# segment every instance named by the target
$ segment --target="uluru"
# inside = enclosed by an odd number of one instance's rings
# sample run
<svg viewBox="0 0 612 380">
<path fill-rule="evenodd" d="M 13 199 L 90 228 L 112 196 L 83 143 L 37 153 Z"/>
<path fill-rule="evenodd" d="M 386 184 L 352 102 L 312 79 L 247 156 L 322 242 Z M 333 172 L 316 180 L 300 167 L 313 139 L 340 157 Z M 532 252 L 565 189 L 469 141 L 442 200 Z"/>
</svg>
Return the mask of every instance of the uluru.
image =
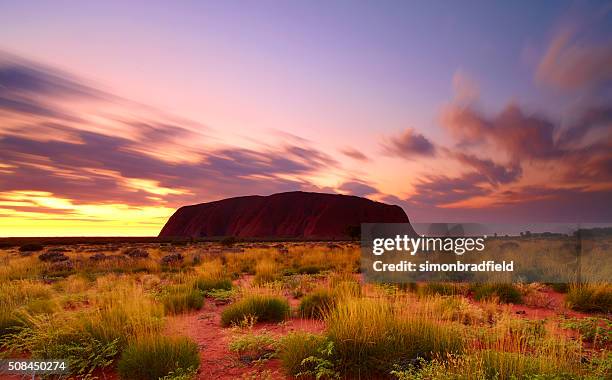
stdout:
<svg viewBox="0 0 612 380">
<path fill-rule="evenodd" d="M 231 236 L 243 238 L 281 238 L 304 239 L 348 239 L 350 227 L 359 227 L 361 223 L 409 223 L 409 219 L 403 209 L 396 205 L 391 205 L 355 196 L 311 192 L 293 191 L 264 196 L 257 195 L 236 197 L 205 203 L 180 207 L 169 219 L 160 232 L 159 237 L 218 237 Z"/>
</svg>

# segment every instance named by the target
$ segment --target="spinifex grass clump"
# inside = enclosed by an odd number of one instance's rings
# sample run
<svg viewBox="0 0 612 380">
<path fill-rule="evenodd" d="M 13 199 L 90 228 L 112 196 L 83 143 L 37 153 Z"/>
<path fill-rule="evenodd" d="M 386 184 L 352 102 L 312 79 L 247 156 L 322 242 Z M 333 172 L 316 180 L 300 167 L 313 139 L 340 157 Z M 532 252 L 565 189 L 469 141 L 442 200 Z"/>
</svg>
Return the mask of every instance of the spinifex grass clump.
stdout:
<svg viewBox="0 0 612 380">
<path fill-rule="evenodd" d="M 0 337 L 15 331 L 18 328 L 24 325 L 24 320 L 28 315 L 45 314 L 50 314 L 55 311 L 55 304 L 51 298 L 52 294 L 50 286 L 46 285 L 42 283 L 28 280 L 0 283 Z"/>
<path fill-rule="evenodd" d="M 258 262 L 255 267 L 255 273 L 254 284 L 263 284 L 279 280 L 281 277 L 281 271 L 279 266 L 275 262 L 270 260 L 265 259 Z"/>
<path fill-rule="evenodd" d="M 325 289 L 318 289 L 304 296 L 301 301 L 298 309 L 299 315 L 305 318 L 309 318 L 322 319 L 331 309 L 335 303 L 335 295 L 331 290 Z"/>
<path fill-rule="evenodd" d="M 72 375 L 90 375 L 95 369 L 109 366 L 117 355 L 120 348 L 118 339 L 111 341 L 101 341 L 84 330 L 79 320 L 71 315 L 61 317 L 45 315 L 30 316 L 24 316 L 24 324 L 12 334 L 5 337 L 2 341 L 2 348 L 13 354 L 27 354 L 33 359 L 52 359 L 61 358 L 68 361 L 69 368 Z"/>
<path fill-rule="evenodd" d="M 111 292 L 102 294 L 95 300 L 92 309 L 80 317 L 84 330 L 99 341 L 106 342 L 117 340 L 123 345 L 132 338 L 159 332 L 163 325 L 164 307 L 153 300 L 139 287 L 127 284 L 118 286 Z"/>
<path fill-rule="evenodd" d="M 539 378 L 566 379 L 572 379 L 572 375 L 552 365 L 553 361 L 546 357 L 539 357 L 529 354 L 524 354 L 513 352 L 502 352 L 491 350 L 485 350 L 477 354 L 482 360 L 483 373 L 486 379 L 493 379 L 506 380 Z M 535 377 L 539 375 L 542 377 Z"/>
<path fill-rule="evenodd" d="M 195 282 L 195 286 L 201 291 L 206 292 L 213 290 L 232 290 L 232 282 L 230 278 L 224 277 L 215 277 L 203 275 L 197 278 Z"/>
<path fill-rule="evenodd" d="M 575 310 L 590 312 L 595 312 L 608 313 L 612 312 L 612 284 L 604 283 L 599 284 L 583 284 L 571 285 L 566 296 L 566 301 L 569 307 Z"/>
<path fill-rule="evenodd" d="M 491 328 L 479 330 L 478 345 L 479 350 L 471 354 L 480 357 L 487 378 L 512 379 L 533 378 L 529 377 L 538 374 L 545 378 L 562 379 L 583 377 L 573 377 L 568 374 L 578 374 L 584 369 L 582 363 L 584 353 L 580 343 L 559 332 L 555 323 L 550 323 L 545 320 L 533 320 L 522 318 L 518 318 L 508 312 L 502 314 Z"/>
<path fill-rule="evenodd" d="M 331 310 L 327 318 L 328 328 L 327 335 L 333 345 L 338 367 L 342 372 L 365 376 L 389 373 L 395 363 L 413 359 L 452 352 L 460 352 L 464 345 L 462 337 L 457 330 L 448 325 L 436 322 L 417 316 L 405 316 L 397 313 L 392 304 L 382 299 L 346 299 Z"/>
<path fill-rule="evenodd" d="M 167 313 L 174 314 L 178 314 L 193 310 L 199 310 L 204 305 L 204 297 L 202 292 L 192 284 L 188 283 L 189 284 L 181 284 L 169 286 L 163 289 L 160 294 L 159 297 Z"/>
<path fill-rule="evenodd" d="M 197 344 L 187 338 L 172 338 L 159 335 L 154 335 L 141 338 L 129 343 L 123 352 L 117 366 L 118 373 L 122 379 L 131 380 L 156 380 L 170 374 L 185 371 L 192 372 L 199 367 L 200 361 Z"/>
<path fill-rule="evenodd" d="M 231 304 L 222 312 L 221 321 L 223 326 L 228 326 L 241 323 L 246 318 L 251 317 L 255 317 L 258 322 L 280 322 L 286 319 L 289 315 L 290 311 L 290 307 L 287 301 L 284 297 L 271 295 L 259 294 L 250 294 L 235 303 Z"/>
<path fill-rule="evenodd" d="M 474 292 L 474 298 L 479 301 L 496 299 L 503 303 L 521 304 L 522 300 L 522 297 L 520 292 L 517 287 L 512 284 L 506 283 L 501 283 L 497 284 L 491 283 L 485 283 L 481 284 L 476 284 L 471 287 Z"/>
<path fill-rule="evenodd" d="M 227 275 L 221 260 L 206 261 L 199 267 L 194 282 L 196 288 L 205 293 L 214 290 L 231 290 L 233 285 L 231 280 Z"/>
</svg>

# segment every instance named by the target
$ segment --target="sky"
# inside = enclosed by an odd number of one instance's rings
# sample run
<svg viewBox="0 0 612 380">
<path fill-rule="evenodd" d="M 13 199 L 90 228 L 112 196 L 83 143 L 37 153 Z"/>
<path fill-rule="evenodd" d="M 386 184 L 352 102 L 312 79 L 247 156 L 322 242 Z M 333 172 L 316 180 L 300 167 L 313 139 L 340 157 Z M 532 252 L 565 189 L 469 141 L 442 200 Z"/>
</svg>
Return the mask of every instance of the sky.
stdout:
<svg viewBox="0 0 612 380">
<path fill-rule="evenodd" d="M 401 206 L 414 222 L 593 223 L 612 222 L 612 4 L 600 1 L 491 2 L 367 1 L 169 1 L 0 1 L 0 236 L 155 236 L 176 207 L 236 196 L 298 190 L 351 194 Z"/>
</svg>

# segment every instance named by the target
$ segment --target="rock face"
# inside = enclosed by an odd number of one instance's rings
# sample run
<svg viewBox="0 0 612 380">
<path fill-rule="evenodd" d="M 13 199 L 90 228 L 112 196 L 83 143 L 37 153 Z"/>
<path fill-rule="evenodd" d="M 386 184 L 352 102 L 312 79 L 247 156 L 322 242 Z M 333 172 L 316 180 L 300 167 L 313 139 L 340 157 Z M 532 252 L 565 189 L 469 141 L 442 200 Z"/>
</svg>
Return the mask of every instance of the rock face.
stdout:
<svg viewBox="0 0 612 380">
<path fill-rule="evenodd" d="M 159 234 L 160 237 L 212 237 L 233 236 L 245 238 L 286 238 L 309 239 L 349 239 L 349 227 L 357 227 L 362 223 L 410 223 L 407 214 L 398 206 L 372 201 L 361 197 L 296 191 L 276 194 L 268 196 L 246 196 L 181 207 L 169 219 Z"/>
</svg>

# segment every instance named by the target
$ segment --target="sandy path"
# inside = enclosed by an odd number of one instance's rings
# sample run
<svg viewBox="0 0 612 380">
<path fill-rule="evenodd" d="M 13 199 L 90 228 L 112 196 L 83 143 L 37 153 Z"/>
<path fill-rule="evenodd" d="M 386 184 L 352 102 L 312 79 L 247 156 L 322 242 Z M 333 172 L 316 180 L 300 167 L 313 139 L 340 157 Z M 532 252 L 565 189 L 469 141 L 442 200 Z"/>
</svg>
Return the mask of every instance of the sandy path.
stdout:
<svg viewBox="0 0 612 380">
<path fill-rule="evenodd" d="M 200 350 L 201 364 L 198 379 L 219 379 L 223 380 L 247 378 L 266 379 L 286 379 L 278 359 L 272 359 L 260 364 L 246 363 L 240 361 L 237 355 L 229 351 L 228 346 L 233 335 L 239 333 L 232 329 L 221 327 L 220 316 L 224 306 L 218 306 L 207 299 L 204 308 L 197 312 L 168 317 L 167 323 L 166 334 L 173 336 L 180 335 L 188 336 L 196 342 Z M 264 330 L 278 336 L 284 335 L 292 331 L 320 332 L 325 328 L 322 322 L 293 318 L 281 324 L 260 323 L 253 327 L 252 332 L 260 332 Z"/>
</svg>

